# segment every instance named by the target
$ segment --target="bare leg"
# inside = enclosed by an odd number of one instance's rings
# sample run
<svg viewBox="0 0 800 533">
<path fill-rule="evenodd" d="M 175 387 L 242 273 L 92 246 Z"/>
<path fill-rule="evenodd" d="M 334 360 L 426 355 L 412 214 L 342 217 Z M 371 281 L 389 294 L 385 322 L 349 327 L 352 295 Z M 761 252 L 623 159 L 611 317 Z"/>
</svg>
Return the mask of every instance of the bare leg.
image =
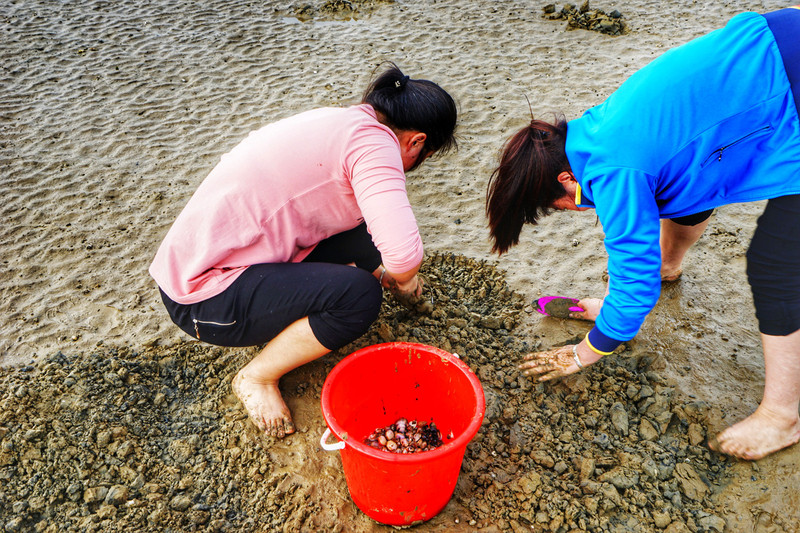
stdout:
<svg viewBox="0 0 800 533">
<path fill-rule="evenodd" d="M 260 353 L 238 372 L 232 383 L 233 390 L 244 406 L 255 425 L 270 436 L 281 438 L 295 432 L 295 427 L 289 410 L 280 393 L 278 385 L 279 379 L 289 371 L 324 355 L 330 351 L 317 341 L 306 317 L 293 323 L 266 345 Z"/>
<path fill-rule="evenodd" d="M 773 336 L 761 334 L 765 360 L 765 387 L 763 399 L 756 411 L 748 417 L 720 433 L 709 445 L 714 450 L 744 459 L 756 460 L 800 441 L 800 417 L 797 412 L 800 401 L 800 330 L 786 336 Z"/>
<path fill-rule="evenodd" d="M 687 251 L 701 236 L 709 224 L 710 218 L 694 226 L 686 226 L 680 225 L 668 219 L 661 219 L 661 245 L 662 259 L 661 276 L 663 281 L 676 281 L 682 273 L 682 262 Z"/>
</svg>

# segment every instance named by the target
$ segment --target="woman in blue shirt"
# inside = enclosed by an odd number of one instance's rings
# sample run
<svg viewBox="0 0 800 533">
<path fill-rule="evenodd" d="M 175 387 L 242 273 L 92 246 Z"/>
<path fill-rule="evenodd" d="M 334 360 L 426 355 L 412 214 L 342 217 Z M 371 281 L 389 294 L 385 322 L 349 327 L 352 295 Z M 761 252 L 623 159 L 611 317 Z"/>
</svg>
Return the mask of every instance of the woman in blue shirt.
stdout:
<svg viewBox="0 0 800 533">
<path fill-rule="evenodd" d="M 711 446 L 720 452 L 755 460 L 800 440 L 800 147 L 800 15 L 800 6 L 762 15 L 747 12 L 736 16 L 723 28 L 666 53 L 630 77 L 609 99 L 570 123 L 560 120 L 553 124 L 535 120 L 509 140 L 488 186 L 487 209 L 494 251 L 501 254 L 517 243 L 523 223 L 534 223 L 552 209 L 582 210 L 594 208 L 603 226 L 608 257 L 609 286 L 605 298 L 580 301 L 585 311 L 574 316 L 596 321 L 594 327 L 580 344 L 528 355 L 519 368 L 542 381 L 571 374 L 611 353 L 619 344 L 634 337 L 659 297 L 661 280 L 677 279 L 686 250 L 702 235 L 714 208 L 730 203 L 769 200 L 748 252 L 748 276 L 753 292 L 765 356 L 766 380 L 764 397 L 755 414 L 719 434 Z"/>
</svg>

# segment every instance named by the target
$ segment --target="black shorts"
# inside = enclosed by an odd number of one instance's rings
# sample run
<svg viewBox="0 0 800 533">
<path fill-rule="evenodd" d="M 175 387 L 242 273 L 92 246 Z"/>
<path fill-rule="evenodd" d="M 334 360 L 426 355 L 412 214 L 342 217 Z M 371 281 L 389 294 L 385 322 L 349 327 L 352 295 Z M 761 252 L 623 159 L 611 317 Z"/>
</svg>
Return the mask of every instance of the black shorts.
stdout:
<svg viewBox="0 0 800 533">
<path fill-rule="evenodd" d="M 790 334 L 800 329 L 800 195 L 790 195 L 769 200 L 763 213 L 758 220 L 756 229 L 747 253 L 747 274 L 751 286 L 760 331 L 765 334 L 782 336 Z M 800 169 L 798 169 L 798 179 L 800 179 Z"/>
<path fill-rule="evenodd" d="M 363 223 L 353 230 L 336 235 L 321 242 L 302 263 L 261 264 L 250 266 L 223 293 L 198 303 L 185 305 L 174 302 L 161 290 L 162 299 L 173 321 L 185 332 L 201 341 L 220 346 L 256 346 L 270 341 L 295 321 L 307 317 L 317 340 L 328 349 L 335 350 L 362 336 L 377 318 L 382 300 L 382 288 L 372 273 L 381 263 L 380 255 L 374 245 Z"/>
<path fill-rule="evenodd" d="M 671 221 L 683 226 L 694 226 L 703 222 L 709 218 L 712 214 L 714 210 L 712 209 L 705 211 L 685 216 L 673 218 L 670 219 Z"/>
</svg>

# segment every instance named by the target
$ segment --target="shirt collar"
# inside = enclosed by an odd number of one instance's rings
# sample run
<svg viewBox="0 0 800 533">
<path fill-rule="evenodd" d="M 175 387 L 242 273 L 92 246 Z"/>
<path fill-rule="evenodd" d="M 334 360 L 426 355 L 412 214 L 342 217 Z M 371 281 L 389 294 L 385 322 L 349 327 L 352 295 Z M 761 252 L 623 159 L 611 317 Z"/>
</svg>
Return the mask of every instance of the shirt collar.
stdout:
<svg viewBox="0 0 800 533">
<path fill-rule="evenodd" d="M 583 190 L 580 184 L 578 183 L 576 188 L 575 199 L 575 205 L 579 207 L 595 207 L 594 202 L 583 194 Z"/>
</svg>

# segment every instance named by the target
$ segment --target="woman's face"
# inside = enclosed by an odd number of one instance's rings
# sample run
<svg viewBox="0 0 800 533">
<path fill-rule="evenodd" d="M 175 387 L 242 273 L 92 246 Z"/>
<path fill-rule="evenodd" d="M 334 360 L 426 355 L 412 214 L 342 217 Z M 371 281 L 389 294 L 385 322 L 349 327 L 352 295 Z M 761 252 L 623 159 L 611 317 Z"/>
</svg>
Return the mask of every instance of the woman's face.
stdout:
<svg viewBox="0 0 800 533">
<path fill-rule="evenodd" d="M 580 210 L 586 208 L 578 208 L 575 203 L 575 196 L 568 193 L 562 197 L 556 200 L 551 206 L 552 209 L 557 210 Z"/>
<path fill-rule="evenodd" d="M 432 155 L 434 153 L 431 151 L 423 148 L 419 153 L 415 160 L 411 160 L 409 157 L 409 163 L 407 163 L 406 158 L 403 159 L 404 167 L 404 171 L 408 172 L 415 169 L 422 164 L 422 162 Z"/>
<path fill-rule="evenodd" d="M 425 133 L 414 131 L 402 131 L 395 132 L 400 143 L 401 155 L 404 171 L 407 172 L 416 168 L 430 155 L 429 151 L 425 149 L 425 142 L 427 137 Z"/>
<path fill-rule="evenodd" d="M 578 207 L 576 204 L 576 195 L 578 184 L 571 172 L 563 172 L 558 176 L 558 180 L 562 185 L 566 191 L 566 194 L 552 203 L 551 208 L 557 210 L 563 210 L 584 211 L 590 209 L 589 207 Z"/>
</svg>

